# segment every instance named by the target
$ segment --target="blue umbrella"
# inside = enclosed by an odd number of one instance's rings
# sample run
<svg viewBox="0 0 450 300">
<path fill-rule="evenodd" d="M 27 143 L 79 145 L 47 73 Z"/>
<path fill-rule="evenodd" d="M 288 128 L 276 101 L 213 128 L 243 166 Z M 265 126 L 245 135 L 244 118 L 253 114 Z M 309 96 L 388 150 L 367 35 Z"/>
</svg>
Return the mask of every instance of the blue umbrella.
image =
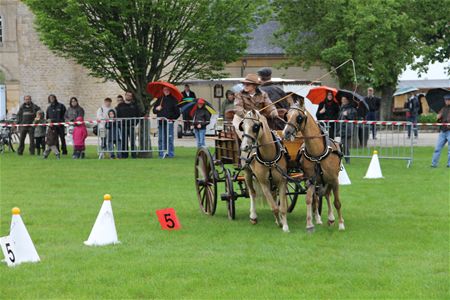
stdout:
<svg viewBox="0 0 450 300">
<path fill-rule="evenodd" d="M 418 91 L 418 89 L 414 87 L 413 87 L 409 86 L 411 87 L 404 87 L 397 89 L 393 95 L 393 96 L 397 96 L 408 93 L 416 91 Z"/>
</svg>

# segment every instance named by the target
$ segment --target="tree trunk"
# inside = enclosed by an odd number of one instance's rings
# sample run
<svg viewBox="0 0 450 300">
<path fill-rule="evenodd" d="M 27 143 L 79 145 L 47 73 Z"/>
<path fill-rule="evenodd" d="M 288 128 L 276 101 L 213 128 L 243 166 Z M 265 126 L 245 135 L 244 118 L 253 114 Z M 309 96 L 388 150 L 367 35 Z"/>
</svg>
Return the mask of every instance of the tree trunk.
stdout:
<svg viewBox="0 0 450 300">
<path fill-rule="evenodd" d="M 380 120 L 391 120 L 392 116 L 393 106 L 393 97 L 394 87 L 390 86 L 382 86 L 381 89 L 381 101 L 380 116 Z"/>
<path fill-rule="evenodd" d="M 152 152 L 149 152 L 152 150 L 151 139 L 151 121 L 148 119 L 142 119 L 144 120 L 140 120 L 139 133 L 139 146 L 140 150 L 148 150 L 148 152 L 139 152 L 138 155 L 139 158 L 152 158 Z"/>
<path fill-rule="evenodd" d="M 138 155 L 139 158 L 152 158 L 152 152 L 150 152 L 152 150 L 151 139 L 151 121 L 148 119 L 144 119 L 139 121 L 139 150 L 148 150 L 149 152 L 139 152 Z M 145 104 L 146 98 L 138 91 L 135 96 L 136 101 L 139 109 L 141 113 L 141 115 L 148 116 L 147 109 Z"/>
</svg>

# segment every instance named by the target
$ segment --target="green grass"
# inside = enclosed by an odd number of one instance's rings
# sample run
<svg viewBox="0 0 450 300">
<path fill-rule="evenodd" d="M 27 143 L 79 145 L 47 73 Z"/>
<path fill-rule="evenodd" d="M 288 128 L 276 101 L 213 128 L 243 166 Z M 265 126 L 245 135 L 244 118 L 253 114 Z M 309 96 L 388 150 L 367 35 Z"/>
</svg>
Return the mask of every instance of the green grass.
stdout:
<svg viewBox="0 0 450 300">
<path fill-rule="evenodd" d="M 42 260 L 36 264 L 27 263 L 14 268 L 0 265 L 2 299 L 37 298 L 186 298 L 194 299 L 217 298 L 279 299 L 296 298 L 449 298 L 449 200 L 450 170 L 442 166 L 436 169 L 429 168 L 432 148 L 416 148 L 414 164 L 408 170 L 404 161 L 381 161 L 384 180 L 363 180 L 369 160 L 355 159 L 346 168 L 353 185 L 340 187 L 347 230 L 339 233 L 337 227 L 317 226 L 314 234 L 306 234 L 304 196 L 288 219 L 291 233 L 286 234 L 276 227 L 268 207 L 258 207 L 259 224 L 253 227 L 248 220 L 248 199 L 239 199 L 237 203 L 237 220 L 229 221 L 226 216 L 225 203 L 219 202 L 215 217 L 204 216 L 199 210 L 194 187 L 193 169 L 195 149 L 177 148 L 175 160 L 96 160 L 93 148 L 89 148 L 89 159 L 76 161 L 65 157 L 57 162 L 53 156 L 46 161 L 26 155 L 22 157 L 9 153 L 0 156 L 1 181 L 0 236 L 8 235 L 12 207 L 17 206 L 23 210 L 21 214 Z M 121 244 L 103 247 L 88 247 L 84 245 L 100 208 L 104 193 L 111 193 L 116 226 Z M 162 231 L 155 215 L 155 209 L 175 207 L 182 226 L 180 231 Z"/>
</svg>

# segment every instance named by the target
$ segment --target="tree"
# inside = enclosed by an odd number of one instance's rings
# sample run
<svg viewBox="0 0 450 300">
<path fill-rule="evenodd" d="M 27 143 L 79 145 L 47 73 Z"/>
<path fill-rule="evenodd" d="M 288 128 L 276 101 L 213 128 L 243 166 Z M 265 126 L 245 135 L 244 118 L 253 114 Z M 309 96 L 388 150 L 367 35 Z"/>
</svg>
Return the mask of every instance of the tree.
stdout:
<svg viewBox="0 0 450 300">
<path fill-rule="evenodd" d="M 237 60 L 245 49 L 247 45 L 245 35 L 263 18 L 268 6 L 265 0 L 224 0 L 110 0 L 106 1 L 96 0 L 23 0 L 36 16 L 36 25 L 42 42 L 58 55 L 73 59 L 78 63 L 89 69 L 93 76 L 116 81 L 121 88 L 134 93 L 142 114 L 148 112 L 150 106 L 149 97 L 145 90 L 148 82 L 163 79 L 175 83 L 189 77 L 201 78 L 219 76 L 225 64 Z"/>
<path fill-rule="evenodd" d="M 379 0 L 370 2 L 355 0 L 327 0 L 313 1 L 299 0 L 295 1 L 287 0 L 275 0 L 274 4 L 278 13 L 277 18 L 281 24 L 281 29 L 277 36 L 279 42 L 296 63 L 308 67 L 312 64 L 319 62 L 330 68 L 335 67 L 350 58 L 355 61 L 358 80 L 364 86 L 370 85 L 381 91 L 383 100 L 382 107 L 383 118 L 389 118 L 391 113 L 392 95 L 397 83 L 398 77 L 408 64 L 413 63 L 415 56 L 425 52 L 425 47 L 419 47 L 420 36 L 424 37 L 427 30 L 417 30 L 417 25 L 422 15 L 411 16 L 416 1 L 400 0 Z M 341 87 L 351 88 L 354 76 L 350 65 L 337 70 L 336 74 Z M 429 4 L 435 3 L 434 9 L 439 10 L 438 1 L 428 0 Z M 437 49 L 439 45 L 431 44 L 428 49 Z"/>
<path fill-rule="evenodd" d="M 429 63 L 440 62 L 450 58 L 450 23 L 447 18 L 450 14 L 450 0 L 421 0 L 415 2 L 407 7 L 408 13 L 416 21 L 415 30 L 415 35 L 417 54 L 421 61 L 414 63 L 412 67 L 420 71 L 426 71 L 426 68 Z M 448 68 L 446 72 L 450 72 Z"/>
</svg>

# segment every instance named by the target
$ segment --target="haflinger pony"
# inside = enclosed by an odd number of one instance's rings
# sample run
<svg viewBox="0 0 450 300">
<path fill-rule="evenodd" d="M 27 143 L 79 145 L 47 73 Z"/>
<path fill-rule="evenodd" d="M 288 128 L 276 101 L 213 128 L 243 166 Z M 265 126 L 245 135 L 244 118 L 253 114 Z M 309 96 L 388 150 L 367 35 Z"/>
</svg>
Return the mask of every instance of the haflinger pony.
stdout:
<svg viewBox="0 0 450 300">
<path fill-rule="evenodd" d="M 342 154 L 339 144 L 329 138 L 328 134 L 322 132 L 319 126 L 306 109 L 302 106 L 292 106 L 288 112 L 287 117 L 287 122 L 283 131 L 283 135 L 285 139 L 289 139 L 297 134 L 297 132 L 301 132 L 304 139 L 304 143 L 298 154 L 297 159 L 307 181 L 307 192 L 306 196 L 307 214 L 306 227 L 307 231 L 314 231 L 314 225 L 312 221 L 312 209 L 314 212 L 317 224 L 323 224 L 318 209 L 318 197 L 325 196 L 328 206 L 328 224 L 333 225 L 335 220 L 330 200 L 330 194 L 333 190 L 334 200 L 334 205 L 338 213 L 339 225 L 339 230 L 344 230 L 345 228 L 341 210 L 341 204 L 339 196 L 339 184 L 338 177 L 340 169 Z"/>
<path fill-rule="evenodd" d="M 247 111 L 238 128 L 243 132 L 241 146 L 241 157 L 243 161 L 242 165 L 246 184 L 248 188 L 250 199 L 250 220 L 253 224 L 257 224 L 256 203 L 256 196 L 255 183 L 260 185 L 262 191 L 274 214 L 276 224 L 282 228 L 284 232 L 289 232 L 289 228 L 287 222 L 287 198 L 286 194 L 287 186 L 287 178 L 282 174 L 286 174 L 287 164 L 285 156 L 285 152 L 281 142 L 270 129 L 265 117 L 255 110 Z M 276 194 L 278 193 L 280 201 L 280 208 L 276 202 Z M 252 180 L 255 175 L 256 182 Z"/>
</svg>

